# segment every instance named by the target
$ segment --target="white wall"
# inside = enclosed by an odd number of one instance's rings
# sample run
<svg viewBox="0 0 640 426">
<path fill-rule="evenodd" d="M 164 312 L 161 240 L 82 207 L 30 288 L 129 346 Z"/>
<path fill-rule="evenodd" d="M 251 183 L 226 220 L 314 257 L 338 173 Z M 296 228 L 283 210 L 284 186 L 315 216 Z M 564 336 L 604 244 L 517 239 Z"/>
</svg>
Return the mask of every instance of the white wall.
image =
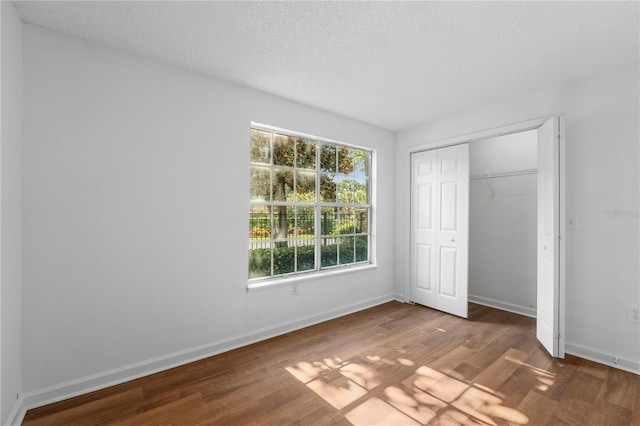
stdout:
<svg viewBox="0 0 640 426">
<path fill-rule="evenodd" d="M 566 114 L 566 217 L 577 219 L 577 229 L 568 229 L 566 235 L 566 351 L 611 364 L 615 355 L 620 359 L 618 366 L 640 372 L 640 325 L 627 321 L 627 306 L 631 303 L 640 304 L 638 216 L 639 192 L 639 71 L 636 65 L 528 94 L 507 101 L 470 111 L 397 134 L 396 167 L 396 216 L 400 218 L 408 198 L 406 186 L 406 156 L 408 147 L 446 139 L 558 113 Z M 406 239 L 406 219 L 396 220 L 396 294 L 403 295 L 407 273 L 404 260 L 407 250 L 403 243 Z M 624 213 L 617 217 L 608 216 L 606 211 L 617 210 Z"/>
<path fill-rule="evenodd" d="M 537 268 L 537 176 L 532 174 L 483 180 L 470 180 L 469 245 L 469 297 L 472 301 L 535 317 Z M 531 130 L 498 137 L 474 141 L 469 144 L 470 158 L 470 176 L 474 176 L 520 170 L 537 169 L 537 131 Z"/>
<path fill-rule="evenodd" d="M 24 253 L 23 381 L 29 407 L 119 381 L 337 315 L 390 300 L 393 293 L 393 189 L 394 134 L 374 127 L 177 68 L 31 26 L 24 25 Z M 378 149 L 377 269 L 301 282 L 298 297 L 287 286 L 246 292 L 247 263 L 249 123 L 253 121 Z"/>
<path fill-rule="evenodd" d="M 22 95 L 22 24 L 12 2 L 0 2 L 1 26 L 1 72 L 0 89 L 1 95 L 0 184 L 0 305 L 1 321 L 0 338 L 0 377 L 1 381 L 0 400 L 0 425 L 15 421 L 22 407 L 21 333 L 22 329 L 21 312 L 21 228 L 21 205 Z"/>
</svg>

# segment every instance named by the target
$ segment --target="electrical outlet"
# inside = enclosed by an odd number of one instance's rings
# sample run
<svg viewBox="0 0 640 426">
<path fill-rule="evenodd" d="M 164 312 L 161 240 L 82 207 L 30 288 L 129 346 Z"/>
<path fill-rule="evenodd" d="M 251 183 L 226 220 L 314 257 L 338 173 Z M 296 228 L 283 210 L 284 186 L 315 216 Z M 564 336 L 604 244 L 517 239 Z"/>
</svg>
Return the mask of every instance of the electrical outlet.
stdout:
<svg viewBox="0 0 640 426">
<path fill-rule="evenodd" d="M 636 306 L 629 305 L 628 308 L 628 321 L 636 323 L 640 323 L 640 307 Z"/>
</svg>

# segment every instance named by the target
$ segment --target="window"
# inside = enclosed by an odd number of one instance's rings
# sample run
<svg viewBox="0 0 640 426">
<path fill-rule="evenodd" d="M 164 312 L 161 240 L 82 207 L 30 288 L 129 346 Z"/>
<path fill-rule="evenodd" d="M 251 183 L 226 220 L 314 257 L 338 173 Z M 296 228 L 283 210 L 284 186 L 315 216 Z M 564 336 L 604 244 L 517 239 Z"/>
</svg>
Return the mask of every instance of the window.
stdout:
<svg viewBox="0 0 640 426">
<path fill-rule="evenodd" d="M 250 204 L 248 238 L 249 260 L 249 279 L 260 279 L 304 273 L 357 264 L 369 263 L 370 251 L 371 195 L 371 175 L 372 151 L 329 141 L 264 127 L 252 126 L 250 141 Z"/>
</svg>

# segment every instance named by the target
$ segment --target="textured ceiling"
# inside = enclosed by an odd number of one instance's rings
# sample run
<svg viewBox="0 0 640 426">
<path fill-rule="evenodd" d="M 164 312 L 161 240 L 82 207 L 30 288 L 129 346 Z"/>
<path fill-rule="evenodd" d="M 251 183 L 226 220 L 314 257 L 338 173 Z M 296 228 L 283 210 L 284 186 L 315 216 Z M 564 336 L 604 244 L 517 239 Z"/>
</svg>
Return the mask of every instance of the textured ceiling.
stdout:
<svg viewBox="0 0 640 426">
<path fill-rule="evenodd" d="M 14 2 L 24 21 L 241 84 L 392 130 L 400 130 L 457 112 L 570 80 L 639 62 L 639 2 L 213 2 Z"/>
</svg>

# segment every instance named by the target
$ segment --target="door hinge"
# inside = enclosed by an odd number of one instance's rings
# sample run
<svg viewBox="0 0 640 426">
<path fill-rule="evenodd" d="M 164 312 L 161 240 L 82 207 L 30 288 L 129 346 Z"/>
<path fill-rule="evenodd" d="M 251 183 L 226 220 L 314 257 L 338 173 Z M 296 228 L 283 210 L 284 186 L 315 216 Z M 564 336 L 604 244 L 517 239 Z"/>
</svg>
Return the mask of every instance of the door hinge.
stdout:
<svg viewBox="0 0 640 426">
<path fill-rule="evenodd" d="M 558 234 L 557 239 L 560 240 L 561 240 L 561 234 Z"/>
<path fill-rule="evenodd" d="M 557 333 L 556 338 L 559 339 L 560 339 L 560 331 L 557 331 Z"/>
</svg>

